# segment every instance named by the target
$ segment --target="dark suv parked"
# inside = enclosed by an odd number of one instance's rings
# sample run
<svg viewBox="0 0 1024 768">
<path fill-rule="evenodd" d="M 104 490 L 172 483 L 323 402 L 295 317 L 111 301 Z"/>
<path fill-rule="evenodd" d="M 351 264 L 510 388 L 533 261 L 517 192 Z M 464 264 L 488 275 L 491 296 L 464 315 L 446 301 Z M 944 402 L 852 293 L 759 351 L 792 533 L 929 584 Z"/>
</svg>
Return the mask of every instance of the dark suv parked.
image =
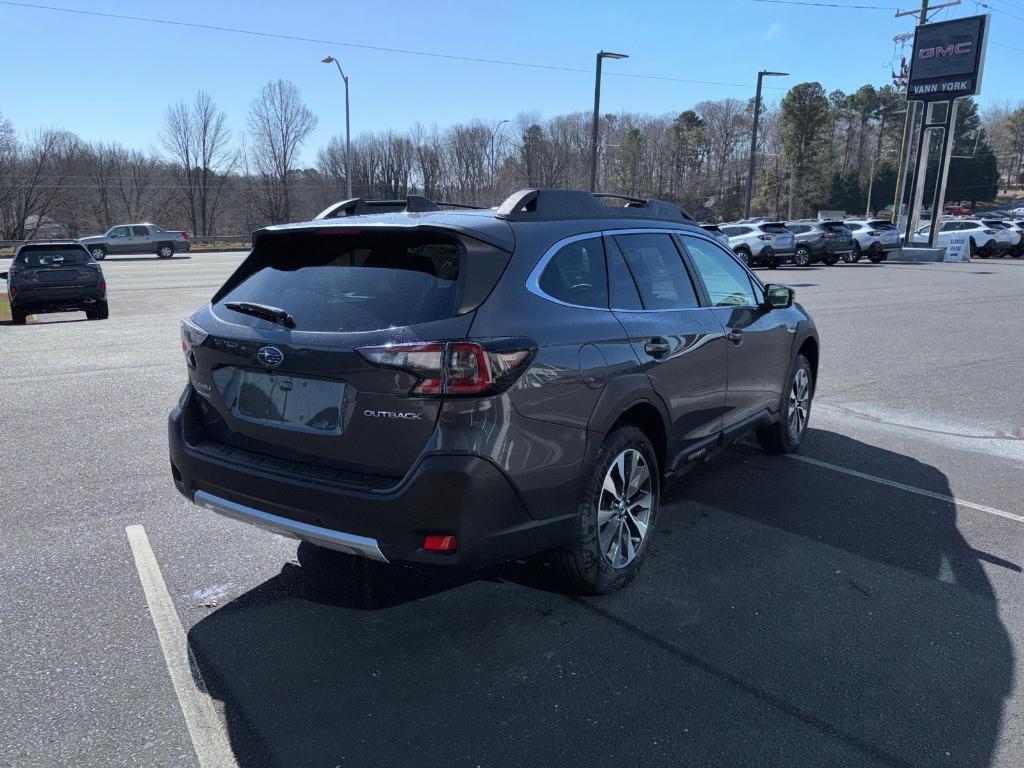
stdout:
<svg viewBox="0 0 1024 768">
<path fill-rule="evenodd" d="M 577 590 L 603 593 L 631 580 L 649 548 L 664 486 L 751 430 L 772 453 L 797 450 L 805 433 L 820 352 L 814 323 L 785 286 L 765 286 L 726 248 L 671 204 L 629 198 L 625 207 L 605 205 L 588 192 L 528 189 L 510 196 L 497 210 L 450 212 L 421 197 L 393 204 L 353 200 L 327 210 L 320 221 L 272 227 L 254 233 L 252 253 L 204 307 L 181 323 L 189 381 L 169 421 L 171 473 L 179 491 L 202 507 L 312 543 L 384 562 L 405 561 L 474 567 L 549 550 Z"/>
<path fill-rule="evenodd" d="M 796 266 L 808 266 L 820 261 L 829 266 L 833 266 L 842 258 L 853 251 L 854 242 L 851 232 L 839 221 L 824 221 L 805 220 L 801 221 L 787 222 L 786 227 L 795 234 L 796 248 L 793 261 Z"/>
<path fill-rule="evenodd" d="M 7 273 L 0 273 L 0 278 L 6 278 L 13 324 L 24 324 L 28 315 L 53 312 L 85 311 L 89 319 L 105 319 L 109 316 L 105 278 L 99 265 L 84 246 L 76 242 L 43 242 L 24 244 L 18 248 Z"/>
</svg>

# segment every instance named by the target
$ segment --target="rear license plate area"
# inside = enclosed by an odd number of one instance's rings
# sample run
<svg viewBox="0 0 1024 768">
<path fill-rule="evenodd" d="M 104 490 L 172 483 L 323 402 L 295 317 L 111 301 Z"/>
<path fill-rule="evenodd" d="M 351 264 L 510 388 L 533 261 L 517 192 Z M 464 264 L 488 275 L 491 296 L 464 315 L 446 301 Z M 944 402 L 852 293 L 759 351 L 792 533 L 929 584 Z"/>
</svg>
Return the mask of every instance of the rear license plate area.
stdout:
<svg viewBox="0 0 1024 768">
<path fill-rule="evenodd" d="M 237 418 L 262 425 L 320 434 L 341 434 L 343 430 L 346 388 L 343 382 L 314 379 L 283 374 L 232 368 L 219 370 L 214 377 L 228 410 Z"/>
</svg>

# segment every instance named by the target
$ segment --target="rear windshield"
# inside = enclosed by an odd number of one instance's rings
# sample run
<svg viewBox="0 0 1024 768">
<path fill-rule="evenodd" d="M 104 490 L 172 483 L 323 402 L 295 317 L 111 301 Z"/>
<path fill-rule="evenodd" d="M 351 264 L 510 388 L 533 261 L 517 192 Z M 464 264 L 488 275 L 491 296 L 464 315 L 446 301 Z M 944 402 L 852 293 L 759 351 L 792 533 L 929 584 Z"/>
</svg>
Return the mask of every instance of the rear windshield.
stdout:
<svg viewBox="0 0 1024 768">
<path fill-rule="evenodd" d="M 767 233 L 787 233 L 788 231 L 785 225 L 781 223 L 767 223 L 759 226 L 761 230 Z"/>
<path fill-rule="evenodd" d="M 81 265 L 92 261 L 91 255 L 83 249 L 75 248 L 53 249 L 37 248 L 22 249 L 14 263 L 27 267 L 59 266 L 68 265 Z"/>
<path fill-rule="evenodd" d="M 266 305 L 285 310 L 294 318 L 295 330 L 357 332 L 429 322 L 453 316 L 459 306 L 461 247 L 455 240 L 428 233 L 365 232 L 352 234 L 302 233 L 265 237 L 217 300 L 218 307 L 230 302 L 245 302 Z M 239 314 L 239 322 L 268 322 Z"/>
<path fill-rule="evenodd" d="M 839 222 L 824 222 L 819 225 L 825 230 L 832 232 L 841 232 L 846 230 L 846 226 Z"/>
<path fill-rule="evenodd" d="M 868 224 L 872 229 L 879 230 L 897 230 L 897 227 L 889 221 L 881 220 L 875 220 L 877 221 L 872 221 Z"/>
</svg>

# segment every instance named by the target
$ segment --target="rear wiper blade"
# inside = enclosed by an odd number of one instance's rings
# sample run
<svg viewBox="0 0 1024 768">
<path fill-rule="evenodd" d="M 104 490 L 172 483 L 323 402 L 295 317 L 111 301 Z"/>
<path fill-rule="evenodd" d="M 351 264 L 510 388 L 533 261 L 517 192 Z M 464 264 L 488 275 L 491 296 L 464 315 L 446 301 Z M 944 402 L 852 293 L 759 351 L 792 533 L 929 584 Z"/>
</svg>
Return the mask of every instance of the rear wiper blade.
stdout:
<svg viewBox="0 0 1024 768">
<path fill-rule="evenodd" d="M 224 305 L 229 309 L 238 312 L 247 314 L 277 323 L 289 328 L 295 328 L 294 317 L 284 310 L 273 306 L 247 302 L 228 302 Z"/>
</svg>

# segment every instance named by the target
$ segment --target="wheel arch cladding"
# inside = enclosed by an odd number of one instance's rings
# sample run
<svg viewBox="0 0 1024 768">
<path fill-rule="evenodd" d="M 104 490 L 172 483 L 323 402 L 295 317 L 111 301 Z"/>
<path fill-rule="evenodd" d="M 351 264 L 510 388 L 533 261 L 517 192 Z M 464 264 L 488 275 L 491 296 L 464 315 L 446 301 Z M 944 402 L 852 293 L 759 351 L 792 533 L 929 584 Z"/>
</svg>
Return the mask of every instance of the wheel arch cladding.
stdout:
<svg viewBox="0 0 1024 768">
<path fill-rule="evenodd" d="M 819 357 L 819 349 L 818 344 L 814 337 L 810 336 L 803 341 L 797 353 L 804 355 L 810 362 L 815 383 L 817 381 L 817 377 Z"/>
<path fill-rule="evenodd" d="M 667 436 L 663 416 L 655 406 L 646 401 L 634 404 L 622 413 L 612 426 L 612 430 L 622 424 L 631 424 L 642 430 L 647 436 L 654 448 L 659 467 L 659 473 L 663 475 L 666 470 L 667 448 Z"/>
</svg>

